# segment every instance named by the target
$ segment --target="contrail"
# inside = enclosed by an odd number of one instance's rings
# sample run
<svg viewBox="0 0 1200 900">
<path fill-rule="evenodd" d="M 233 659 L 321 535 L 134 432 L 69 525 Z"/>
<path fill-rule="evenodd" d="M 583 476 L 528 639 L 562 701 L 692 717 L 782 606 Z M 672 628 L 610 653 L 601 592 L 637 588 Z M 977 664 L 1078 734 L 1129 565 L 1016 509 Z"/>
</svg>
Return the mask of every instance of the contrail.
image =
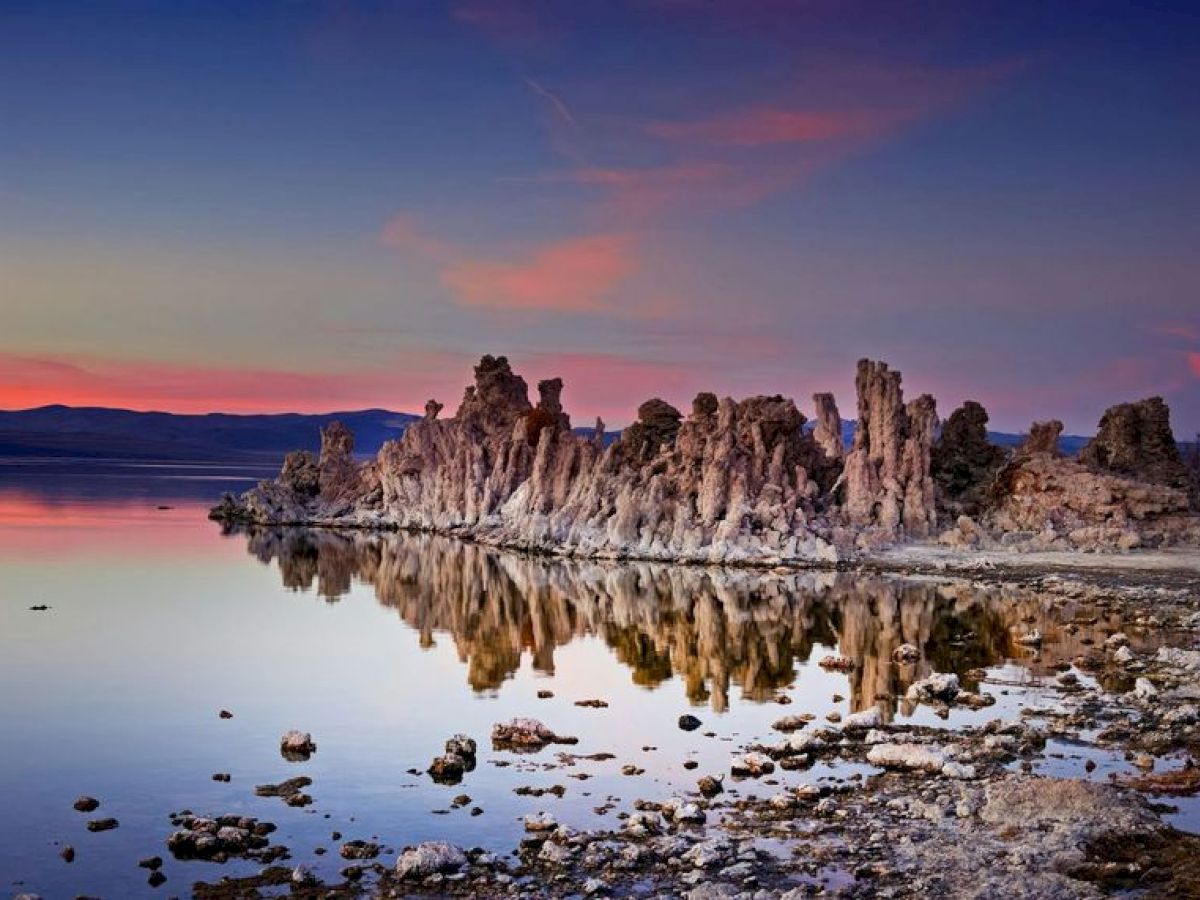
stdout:
<svg viewBox="0 0 1200 900">
<path fill-rule="evenodd" d="M 526 84 L 536 93 L 547 100 L 562 119 L 572 127 L 576 127 L 576 122 L 570 111 L 562 100 L 554 93 L 538 82 L 530 78 L 525 78 Z"/>
</svg>

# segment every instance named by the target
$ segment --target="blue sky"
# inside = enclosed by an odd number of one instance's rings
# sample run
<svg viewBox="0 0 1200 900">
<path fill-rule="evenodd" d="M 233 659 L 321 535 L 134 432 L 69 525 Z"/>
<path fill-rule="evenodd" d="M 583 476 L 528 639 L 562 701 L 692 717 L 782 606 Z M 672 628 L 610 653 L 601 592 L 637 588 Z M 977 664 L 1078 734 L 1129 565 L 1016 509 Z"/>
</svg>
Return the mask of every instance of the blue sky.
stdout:
<svg viewBox="0 0 1200 900">
<path fill-rule="evenodd" d="M 1072 431 L 1090 430 L 1107 404 L 1157 393 L 1169 399 L 1180 435 L 1200 429 L 1200 113 L 1200 7 L 1176 3 L 1119 4 L 732 2 L 726 0 L 190 3 L 0 3 L 0 407 L 72 402 L 189 410 L 419 408 L 428 395 L 454 404 L 478 354 L 507 353 L 531 378 L 563 374 L 569 411 L 621 425 L 650 393 L 684 405 L 696 390 L 797 395 L 833 389 L 849 412 L 855 359 L 882 357 L 904 372 L 909 392 L 932 391 L 943 415 L 967 397 L 986 403 L 996 426 L 1018 431 L 1034 418 L 1062 417 Z"/>
</svg>

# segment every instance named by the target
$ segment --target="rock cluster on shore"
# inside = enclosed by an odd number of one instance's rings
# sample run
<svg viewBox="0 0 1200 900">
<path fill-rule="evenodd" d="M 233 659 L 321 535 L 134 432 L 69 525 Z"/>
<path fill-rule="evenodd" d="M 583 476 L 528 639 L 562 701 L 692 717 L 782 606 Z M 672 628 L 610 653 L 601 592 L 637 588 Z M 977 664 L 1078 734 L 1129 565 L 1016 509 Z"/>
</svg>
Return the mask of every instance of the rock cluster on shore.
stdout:
<svg viewBox="0 0 1200 900">
<path fill-rule="evenodd" d="M 831 394 L 815 394 L 816 422 L 812 431 L 794 401 L 778 395 L 735 400 L 701 392 L 686 416 L 658 397 L 647 401 L 619 439 L 605 447 L 602 422 L 592 435 L 577 435 L 561 405 L 561 379 L 540 381 L 536 406 L 530 402 L 528 386 L 503 357 L 484 356 L 454 418 L 441 419 L 442 404 L 430 400 L 424 417 L 363 465 L 353 459 L 353 435 L 337 422 L 324 429 L 320 454 L 289 453 L 279 476 L 213 509 L 213 518 L 235 522 L 399 528 L 456 534 L 489 544 L 578 556 L 743 564 L 836 563 L 898 542 L 935 538 L 956 548 L 1009 547 L 1044 550 L 1120 550 L 1200 541 L 1200 520 L 1189 509 L 1195 493 L 1170 431 L 1167 407 L 1157 398 L 1111 408 L 1096 437 L 1075 460 L 1056 452 L 1061 423 L 1034 423 L 1028 441 L 1011 456 L 986 441 L 987 412 L 978 403 L 966 402 L 940 429 L 934 399 L 926 394 L 905 403 L 900 374 L 882 363 L 860 360 L 856 380 L 858 418 L 852 447 L 843 448 L 839 413 Z"/>
</svg>

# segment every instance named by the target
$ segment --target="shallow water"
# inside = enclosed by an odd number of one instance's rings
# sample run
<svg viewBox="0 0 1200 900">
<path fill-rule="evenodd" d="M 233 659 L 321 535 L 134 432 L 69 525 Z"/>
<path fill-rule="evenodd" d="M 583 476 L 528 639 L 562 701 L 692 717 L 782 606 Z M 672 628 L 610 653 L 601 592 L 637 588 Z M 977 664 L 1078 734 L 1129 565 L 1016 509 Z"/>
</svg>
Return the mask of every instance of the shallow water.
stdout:
<svg viewBox="0 0 1200 900">
<path fill-rule="evenodd" d="M 173 861 L 164 846 L 172 811 L 249 814 L 279 825 L 271 839 L 327 877 L 345 865 L 330 832 L 396 846 L 436 838 L 508 852 L 521 837 L 521 816 L 545 809 L 572 827 L 612 827 L 637 798 L 660 800 L 693 787 L 698 774 L 727 772 L 731 750 L 757 738 L 774 739 L 770 724 L 782 715 L 848 713 L 876 704 L 888 719 L 949 726 L 1017 716 L 1023 706 L 1057 701 L 1045 684 L 1059 662 L 1115 629 L 1102 620 L 1070 633 L 1059 626 L 1087 610 L 1056 610 L 1035 596 L 926 581 L 806 573 L 791 575 L 545 560 L 429 536 L 343 534 L 292 528 L 225 534 L 204 516 L 209 501 L 263 473 L 214 468 L 74 466 L 0 466 L 0 806 L 0 892 L 37 891 L 45 896 L 181 894 L 195 881 L 258 871 L 258 864 Z M 897 700 L 910 682 L 932 671 L 956 671 L 973 687 L 981 669 L 998 704 L 982 711 L 955 710 L 945 722 L 928 709 Z M 490 749 L 492 723 L 531 714 L 580 743 L 522 756 Z M 463 731 L 480 742 L 479 765 L 457 786 L 436 785 L 423 773 L 447 737 Z M 313 806 L 299 810 L 254 794 L 253 786 L 302 774 L 312 777 Z M 787 784 L 853 776 L 870 768 L 818 765 L 805 772 L 783 772 L 776 783 L 741 783 L 733 791 L 768 794 Z M 312 732 L 319 751 L 308 762 L 287 762 L 278 753 L 279 735 L 290 727 Z M 136 860 L 156 854 L 166 859 L 167 884 L 153 892 Z M 817 662 L 833 652 L 863 661 L 852 675 L 823 670 Z M 898 667 L 890 659 L 901 642 L 921 647 L 921 661 Z M 1015 638 L 1035 627 L 1047 637 L 1039 655 L 1020 647 Z M 515 788 L 564 786 L 563 798 L 518 796 Z M 102 815 L 120 819 L 115 831 L 89 834 L 84 823 Z M 96 814 L 77 814 L 70 805 L 82 793 L 102 800 Z M 562 761 L 559 753 L 616 755 L 609 761 Z M 675 724 L 688 711 L 704 722 L 690 734 Z M 65 842 L 78 853 L 70 866 L 57 855 Z M 574 701 L 601 698 L 608 708 L 579 708 Z M 465 792 L 472 802 L 451 810 L 451 799 Z M 230 784 L 211 781 L 216 772 L 230 772 Z M 1062 764 L 1083 769 L 1068 749 Z"/>
</svg>

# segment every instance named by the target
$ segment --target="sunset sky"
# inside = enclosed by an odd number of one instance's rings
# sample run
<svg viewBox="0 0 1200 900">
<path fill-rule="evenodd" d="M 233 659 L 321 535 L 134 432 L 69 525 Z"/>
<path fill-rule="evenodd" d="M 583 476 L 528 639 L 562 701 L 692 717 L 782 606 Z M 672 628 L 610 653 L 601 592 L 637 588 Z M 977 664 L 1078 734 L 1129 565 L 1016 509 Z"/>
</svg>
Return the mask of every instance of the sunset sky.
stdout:
<svg viewBox="0 0 1200 900">
<path fill-rule="evenodd" d="M 431 395 L 454 407 L 480 353 L 506 353 L 528 378 L 563 375 L 567 409 L 580 424 L 598 415 L 619 426 L 653 393 L 685 406 L 695 392 L 792 394 L 809 413 L 811 392 L 832 389 L 853 416 L 853 365 L 860 356 L 883 358 L 904 372 L 906 391 L 935 393 L 942 416 L 967 397 L 983 401 L 998 428 L 1021 430 L 1034 418 L 1061 417 L 1071 432 L 1091 431 L 1106 404 L 1160 393 L 1170 402 L 1178 437 L 1200 430 L 1200 6 L 1195 3 L 843 2 L 836 0 L 462 0 L 458 2 L 253 2 L 0 0 L 0 409 L 63 403 L 184 411 L 324 411 L 375 406 L 416 411 Z"/>
</svg>

